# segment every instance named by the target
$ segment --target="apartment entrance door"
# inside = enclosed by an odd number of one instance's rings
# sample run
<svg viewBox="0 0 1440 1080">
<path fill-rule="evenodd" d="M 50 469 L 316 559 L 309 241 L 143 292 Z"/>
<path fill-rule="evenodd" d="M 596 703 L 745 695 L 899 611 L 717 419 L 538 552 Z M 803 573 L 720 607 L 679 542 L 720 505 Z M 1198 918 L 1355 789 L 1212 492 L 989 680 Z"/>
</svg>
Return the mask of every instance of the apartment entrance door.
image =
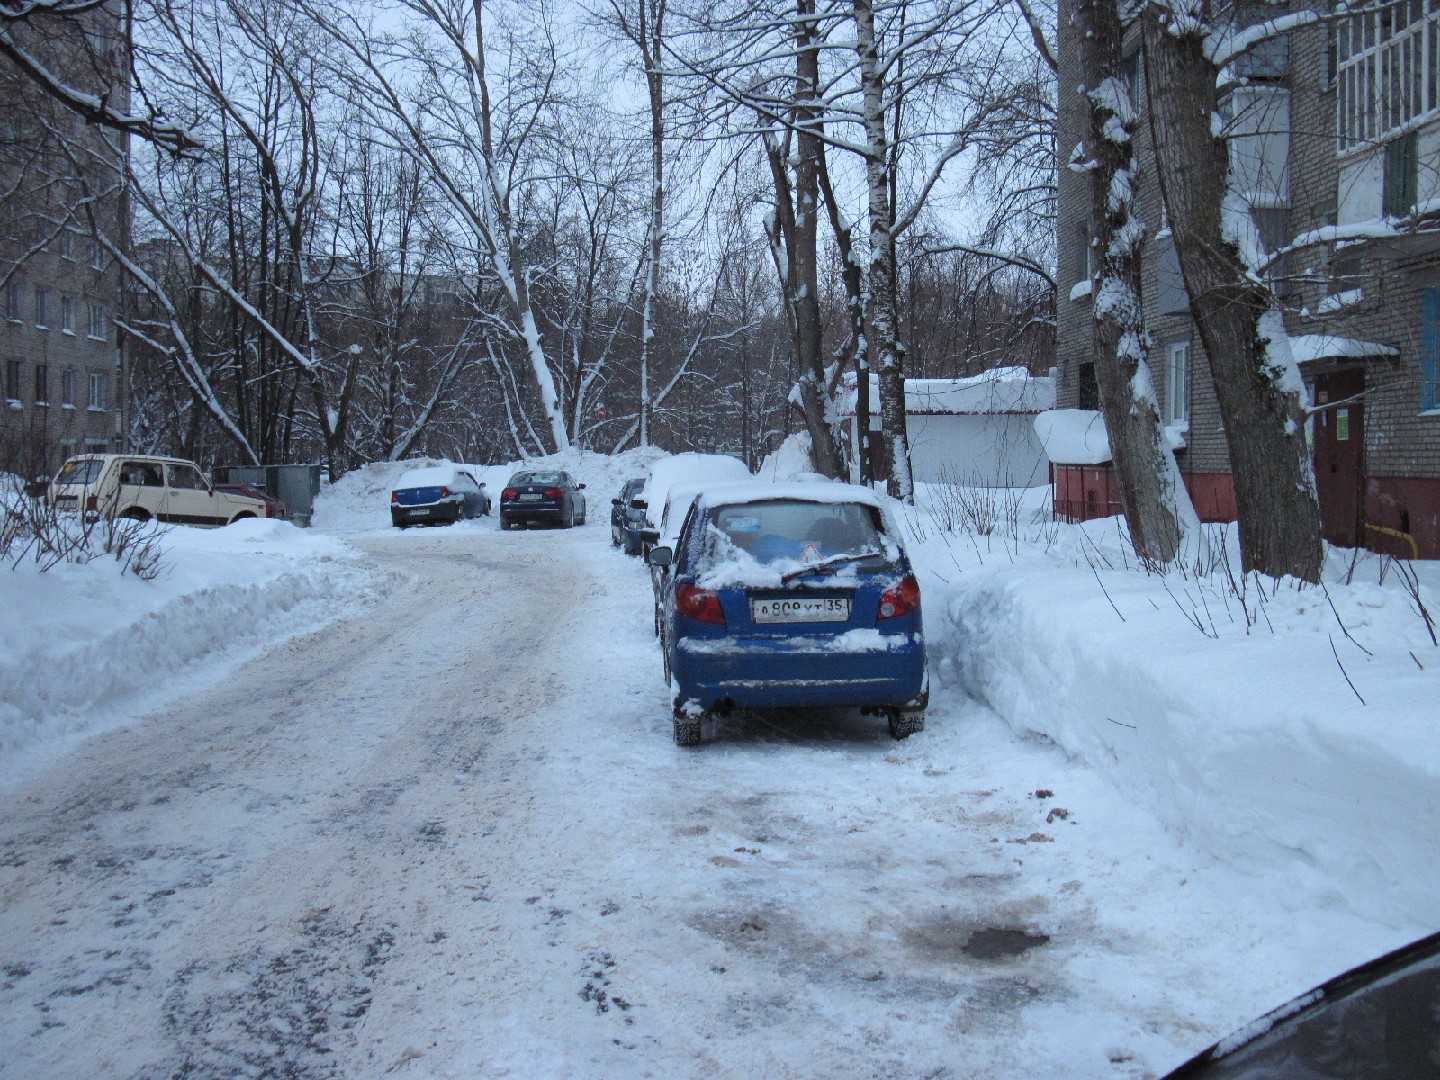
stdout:
<svg viewBox="0 0 1440 1080">
<path fill-rule="evenodd" d="M 1323 537 L 1329 542 L 1346 547 L 1361 547 L 1364 542 L 1363 503 L 1364 467 L 1364 421 L 1363 398 L 1365 375 L 1363 370 L 1350 370 L 1318 375 L 1315 380 L 1315 402 L 1318 409 L 1314 419 L 1314 463 Z"/>
</svg>

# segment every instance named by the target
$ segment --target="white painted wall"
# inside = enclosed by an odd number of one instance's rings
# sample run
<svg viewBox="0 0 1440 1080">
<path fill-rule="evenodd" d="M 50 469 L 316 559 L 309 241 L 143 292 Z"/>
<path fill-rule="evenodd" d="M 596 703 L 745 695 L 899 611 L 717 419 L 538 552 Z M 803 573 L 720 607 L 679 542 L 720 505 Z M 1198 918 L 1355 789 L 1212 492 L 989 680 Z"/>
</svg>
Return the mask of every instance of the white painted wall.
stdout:
<svg viewBox="0 0 1440 1080">
<path fill-rule="evenodd" d="M 1030 487 L 1048 484 L 1048 460 L 1035 432 L 1033 414 L 992 414 L 922 415 L 912 414 L 907 418 L 915 479 L 920 482 L 950 481 L 981 486 Z"/>
</svg>

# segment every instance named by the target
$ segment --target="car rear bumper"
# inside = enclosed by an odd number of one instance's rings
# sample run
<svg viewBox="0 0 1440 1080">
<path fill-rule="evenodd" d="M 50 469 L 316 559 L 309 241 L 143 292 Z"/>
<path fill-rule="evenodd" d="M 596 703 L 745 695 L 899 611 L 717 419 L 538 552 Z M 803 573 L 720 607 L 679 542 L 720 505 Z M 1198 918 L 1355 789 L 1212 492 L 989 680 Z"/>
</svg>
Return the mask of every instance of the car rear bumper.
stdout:
<svg viewBox="0 0 1440 1080">
<path fill-rule="evenodd" d="M 854 631 L 844 635 L 797 636 L 781 639 L 681 638 L 672 653 L 672 671 L 681 700 L 696 700 L 706 709 L 725 702 L 740 707 L 798 707 L 821 706 L 900 707 L 916 702 L 926 689 L 924 640 L 919 633 L 882 634 L 877 631 Z"/>
<path fill-rule="evenodd" d="M 460 504 L 451 501 L 421 506 L 391 505 L 392 525 L 422 524 L 436 522 L 455 522 L 462 516 Z"/>
<path fill-rule="evenodd" d="M 564 508 L 563 503 L 530 503 L 508 502 L 501 505 L 500 513 L 506 520 L 539 520 L 558 519 L 563 516 Z"/>
</svg>

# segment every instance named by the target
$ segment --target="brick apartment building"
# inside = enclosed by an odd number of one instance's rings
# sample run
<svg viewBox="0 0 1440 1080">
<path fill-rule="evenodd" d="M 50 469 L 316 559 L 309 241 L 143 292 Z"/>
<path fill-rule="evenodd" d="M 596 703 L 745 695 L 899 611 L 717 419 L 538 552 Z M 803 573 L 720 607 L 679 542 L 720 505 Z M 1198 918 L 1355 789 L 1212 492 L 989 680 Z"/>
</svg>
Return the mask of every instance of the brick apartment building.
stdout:
<svg viewBox="0 0 1440 1080">
<path fill-rule="evenodd" d="M 128 212 L 115 165 L 126 149 L 123 137 L 110 132 L 105 138 L 40 90 L 6 61 L 0 61 L 0 192 L 0 370 L 4 395 L 0 405 L 0 470 L 30 479 L 50 475 L 67 456 L 77 451 L 124 449 L 123 351 L 114 322 L 121 299 L 121 271 L 97 243 L 97 232 L 123 243 L 128 234 Z M 122 109 L 128 102 L 127 36 L 120 16 L 105 6 L 62 18 L 37 14 L 8 29 L 18 42 L 76 89 L 102 96 Z"/>
<path fill-rule="evenodd" d="M 1224 111 L 1232 133 L 1232 183 L 1248 195 L 1259 231 L 1272 252 L 1320 229 L 1317 242 L 1282 258 L 1272 272 L 1298 362 L 1317 411 L 1310 432 L 1324 533 L 1335 544 L 1440 559 L 1440 388 L 1436 379 L 1440 346 L 1440 230 L 1440 182 L 1440 3 L 1430 0 L 1380 5 L 1269 41 L 1241 62 L 1246 84 L 1232 93 Z M 1150 360 L 1163 414 L 1197 510 L 1204 521 L 1233 521 L 1236 508 L 1219 408 L 1159 199 L 1148 126 L 1142 123 L 1136 145 L 1141 171 L 1136 211 L 1150 229 L 1143 265 L 1143 307 L 1154 342 Z M 1097 409 L 1091 340 L 1089 178 L 1070 171 L 1059 168 L 1057 407 Z M 1056 511 L 1078 520 L 1120 512 L 1112 475 L 1106 465 L 1055 463 Z M 1066 160 L 1088 126 L 1067 0 L 1061 3 L 1058 145 Z M 1144 115 L 1144 64 L 1137 33 L 1126 49 L 1126 77 Z M 1286 10 L 1266 7 L 1266 18 Z"/>
</svg>

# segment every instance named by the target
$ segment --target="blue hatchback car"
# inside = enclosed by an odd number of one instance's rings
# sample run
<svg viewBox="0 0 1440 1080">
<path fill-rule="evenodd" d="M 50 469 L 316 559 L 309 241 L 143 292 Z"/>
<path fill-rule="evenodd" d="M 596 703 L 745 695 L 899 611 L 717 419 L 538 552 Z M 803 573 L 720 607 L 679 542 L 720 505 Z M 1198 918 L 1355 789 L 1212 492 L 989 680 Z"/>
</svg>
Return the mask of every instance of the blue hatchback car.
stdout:
<svg viewBox="0 0 1440 1080">
<path fill-rule="evenodd" d="M 652 565 L 669 566 L 660 600 L 661 643 L 674 701 L 674 736 L 680 746 L 700 743 L 705 718 L 735 708 L 854 707 L 887 717 L 891 736 L 898 739 L 922 730 L 928 696 L 919 586 L 906 555 L 874 492 L 846 484 L 742 483 L 709 487 L 694 501 L 674 547 L 656 546 L 647 557 Z"/>
</svg>

